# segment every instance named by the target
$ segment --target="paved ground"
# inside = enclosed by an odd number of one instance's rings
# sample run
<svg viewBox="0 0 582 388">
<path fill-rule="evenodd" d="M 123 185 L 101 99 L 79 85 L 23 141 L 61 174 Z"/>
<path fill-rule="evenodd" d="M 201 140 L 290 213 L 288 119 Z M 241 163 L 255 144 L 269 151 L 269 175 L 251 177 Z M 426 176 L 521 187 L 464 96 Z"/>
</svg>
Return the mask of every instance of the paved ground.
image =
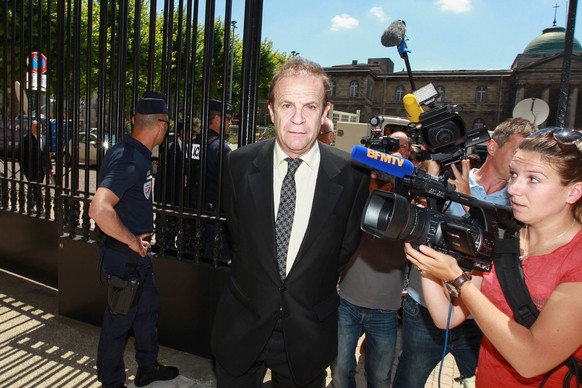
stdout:
<svg viewBox="0 0 582 388">
<path fill-rule="evenodd" d="M 101 387 L 96 378 L 95 360 L 99 328 L 58 315 L 58 290 L 28 280 L 0 270 L 0 387 L 76 387 Z M 207 359 L 161 346 L 160 355 L 161 362 L 179 367 L 181 373 L 179 377 L 171 382 L 155 383 L 149 386 L 158 388 L 173 387 L 188 387 L 203 388 L 216 386 L 212 361 Z M 453 360 L 449 356 L 445 360 L 440 381 L 440 388 L 459 386 L 454 383 L 454 377 L 459 375 Z M 132 382 L 136 368 L 133 351 L 133 343 L 129 340 L 125 356 L 129 387 L 134 387 Z M 360 361 L 357 376 L 357 388 L 365 388 L 365 375 Z M 425 386 L 438 388 L 438 365 Z M 270 387 L 270 376 L 266 375 L 264 387 Z"/>
</svg>

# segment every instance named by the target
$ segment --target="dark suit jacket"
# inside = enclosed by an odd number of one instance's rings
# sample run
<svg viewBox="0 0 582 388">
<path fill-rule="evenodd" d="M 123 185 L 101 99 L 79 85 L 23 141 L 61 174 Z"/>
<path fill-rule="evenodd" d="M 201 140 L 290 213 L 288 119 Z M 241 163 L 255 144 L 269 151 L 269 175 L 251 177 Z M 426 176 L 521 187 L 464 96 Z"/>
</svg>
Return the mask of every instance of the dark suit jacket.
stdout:
<svg viewBox="0 0 582 388">
<path fill-rule="evenodd" d="M 284 282 L 280 278 L 276 263 L 275 226 L 273 192 L 273 156 L 275 139 L 248 145 L 232 152 L 226 162 L 225 189 L 225 207 L 233 244 L 232 270 L 216 312 L 212 341 L 212 349 L 218 363 L 231 374 L 236 376 L 244 374 L 261 353 L 278 318 L 282 319 L 287 355 L 296 383 L 304 384 L 316 378 L 335 358 L 337 351 L 337 309 L 339 300 L 336 289 L 339 273 L 357 247 L 360 237 L 360 220 L 369 191 L 369 173 L 352 168 L 350 154 L 320 143 L 321 158 L 309 224 L 296 259 Z"/>
<path fill-rule="evenodd" d="M 186 207 L 195 207 L 196 204 L 195 197 L 184 188 L 191 187 L 195 187 L 194 179 L 197 178 L 199 163 L 191 158 L 187 149 L 190 144 L 179 143 L 177 139 L 168 146 L 166 158 L 162 159 L 161 171 L 160 175 L 165 177 L 165 179 L 156 179 L 156 200 L 159 202 L 165 201 L 167 205 L 180 206 L 180 197 L 183 196 L 183 202 Z M 192 192 L 198 192 L 192 188 Z M 162 193 L 166 196 L 162 199 Z M 183 149 L 186 148 L 186 155 Z"/>
<path fill-rule="evenodd" d="M 190 159 L 183 161 L 184 157 L 182 149 L 176 140 L 169 145 L 168 149 L 167 162 L 166 160 L 167 165 L 164 171 L 167 174 L 165 190 L 165 200 L 167 204 L 178 206 L 180 203 L 179 199 L 186 180 L 184 176 L 183 169 L 183 163 L 186 163 L 186 169 L 188 169 L 187 165 Z"/>
<path fill-rule="evenodd" d="M 39 147 L 37 136 L 34 136 L 30 131 L 23 135 L 22 144 L 22 153 L 20 156 L 20 167 L 28 181 L 43 182 L 47 170 L 46 165 L 46 155 L 45 150 L 46 140 L 43 136 L 43 140 L 42 147 Z"/>
</svg>

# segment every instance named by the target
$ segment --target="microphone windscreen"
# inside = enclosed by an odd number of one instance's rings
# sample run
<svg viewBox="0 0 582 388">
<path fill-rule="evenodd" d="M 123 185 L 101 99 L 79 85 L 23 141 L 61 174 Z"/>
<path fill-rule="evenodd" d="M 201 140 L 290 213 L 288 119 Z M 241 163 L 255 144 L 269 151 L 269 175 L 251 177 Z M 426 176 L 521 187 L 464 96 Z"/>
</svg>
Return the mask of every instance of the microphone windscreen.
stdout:
<svg viewBox="0 0 582 388">
<path fill-rule="evenodd" d="M 396 20 L 388 26 L 388 27 L 384 32 L 381 37 L 381 42 L 383 46 L 387 47 L 391 47 L 398 46 L 403 40 L 405 36 L 406 30 L 406 25 L 404 21 L 400 20 Z"/>
</svg>

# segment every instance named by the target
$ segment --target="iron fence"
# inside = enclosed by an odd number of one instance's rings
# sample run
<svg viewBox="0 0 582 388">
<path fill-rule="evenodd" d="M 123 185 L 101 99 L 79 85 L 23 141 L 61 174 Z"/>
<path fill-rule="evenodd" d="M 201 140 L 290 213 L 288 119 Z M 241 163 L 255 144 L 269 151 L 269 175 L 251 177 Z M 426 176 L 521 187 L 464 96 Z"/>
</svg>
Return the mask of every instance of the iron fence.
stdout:
<svg viewBox="0 0 582 388">
<path fill-rule="evenodd" d="M 186 159 L 169 160 L 168 153 L 177 125 L 199 120 L 202 129 L 208 127 L 209 98 L 216 97 L 226 102 L 232 95 L 232 12 L 232 1 L 165 0 L 162 4 L 156 1 L 4 0 L 1 5 L 0 17 L 3 21 L 0 31 L 0 206 L 2 210 L 55 221 L 61 238 L 95 242 L 99 234 L 88 214 L 88 206 L 96 188 L 97 173 L 107 149 L 130 133 L 132 112 L 140 95 L 148 89 L 166 94 L 173 124 L 168 137 L 152 154 L 157 168 L 154 187 L 161 188 L 173 184 L 166 174 L 169 168 L 180 165 L 185 172 L 190 168 Z M 217 208 L 207 210 L 201 205 L 206 183 L 206 131 L 201 131 L 202 140 L 197 201 L 191 201 L 191 188 L 186 178 L 172 190 L 179 201 L 169 201 L 165 190 L 159 189 L 154 193 L 155 215 L 153 249 L 163 255 L 220 265 L 222 246 L 226 231 L 219 195 Z M 244 4 L 244 29 L 242 35 L 242 65 L 240 83 L 240 122 L 238 128 L 238 147 L 254 141 L 254 135 L 261 34 L 262 0 L 246 0 Z M 203 250 L 203 234 L 213 230 L 211 255 Z M 27 174 L 33 165 L 43 171 L 35 175 Z M 220 143 L 229 140 L 221 134 Z M 38 134 L 31 138 L 34 126 Z M 221 165 L 219 183 L 220 193 L 222 170 Z"/>
</svg>

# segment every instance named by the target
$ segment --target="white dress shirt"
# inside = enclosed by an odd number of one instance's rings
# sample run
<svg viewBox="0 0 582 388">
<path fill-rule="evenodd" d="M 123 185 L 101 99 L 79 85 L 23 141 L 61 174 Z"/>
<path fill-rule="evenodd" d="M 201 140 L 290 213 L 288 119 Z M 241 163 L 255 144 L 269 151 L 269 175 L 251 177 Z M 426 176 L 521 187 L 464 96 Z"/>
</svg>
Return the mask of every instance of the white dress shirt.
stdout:
<svg viewBox="0 0 582 388">
<path fill-rule="evenodd" d="M 296 192 L 296 203 L 293 224 L 291 232 L 287 256 L 286 269 L 286 274 L 288 274 L 294 263 L 308 225 L 311 213 L 320 160 L 320 151 L 317 141 L 310 151 L 301 157 L 303 161 L 299 167 L 295 174 Z M 288 157 L 283 151 L 277 142 L 274 151 L 273 192 L 274 198 L 275 220 L 278 212 L 280 199 L 282 182 L 287 172 L 288 163 L 284 159 Z"/>
</svg>

